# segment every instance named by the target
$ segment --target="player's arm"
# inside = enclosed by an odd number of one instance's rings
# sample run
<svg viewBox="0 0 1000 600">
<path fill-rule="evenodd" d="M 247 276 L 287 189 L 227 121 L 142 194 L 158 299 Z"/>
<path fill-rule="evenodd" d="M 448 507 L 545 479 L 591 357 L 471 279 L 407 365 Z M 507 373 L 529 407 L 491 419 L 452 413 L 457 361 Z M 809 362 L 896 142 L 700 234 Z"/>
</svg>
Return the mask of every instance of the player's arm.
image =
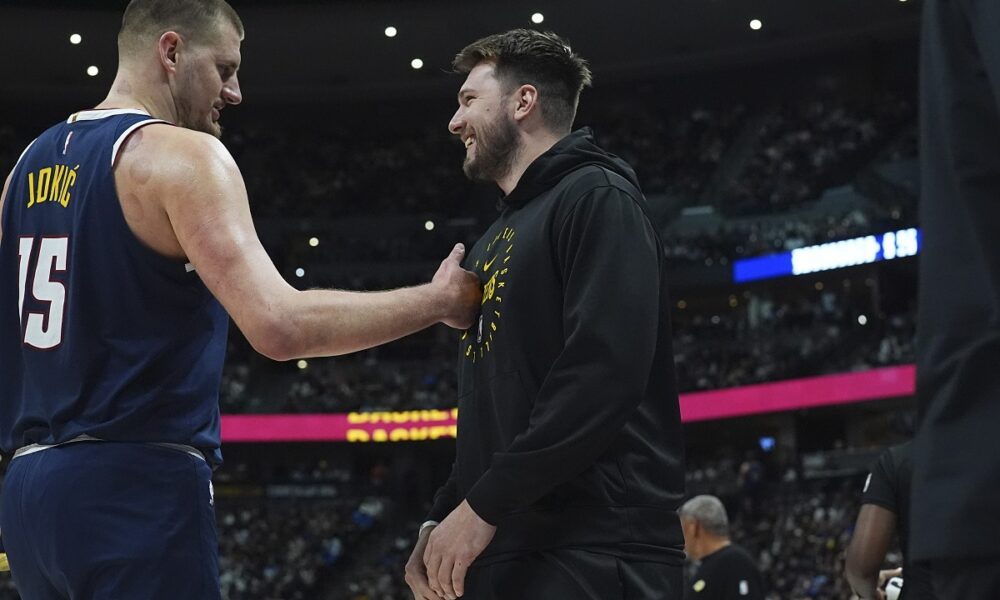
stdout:
<svg viewBox="0 0 1000 600">
<path fill-rule="evenodd" d="M 173 127 L 152 125 L 148 127 L 151 139 L 142 147 L 142 159 L 158 166 L 154 175 L 138 193 L 153 194 L 155 201 L 165 212 L 180 248 L 211 292 L 219 300 L 256 350 L 274 359 L 345 354 L 388 342 L 442 321 L 457 327 L 468 327 L 479 306 L 479 281 L 458 266 L 463 249 L 457 249 L 444 261 L 430 284 L 385 292 L 365 293 L 328 290 L 297 291 L 282 278 L 260 243 L 252 222 L 246 190 L 236 163 L 221 143 L 209 136 Z M 138 179 L 130 185 L 143 187 Z"/>
<path fill-rule="evenodd" d="M 880 570 L 896 530 L 897 517 L 895 513 L 881 506 L 874 504 L 863 504 L 859 513 L 853 536 L 847 550 L 845 572 L 848 583 L 861 600 L 875 600 L 883 597 L 878 587 Z"/>
<path fill-rule="evenodd" d="M 661 277 L 657 236 L 636 201 L 617 188 L 601 187 L 586 194 L 575 203 L 567 205 L 554 228 L 553 251 L 562 276 L 564 344 L 534 399 L 528 427 L 502 452 L 494 453 L 491 465 L 465 497 L 472 509 L 484 520 L 495 525 L 501 517 L 533 503 L 558 485 L 570 480 L 589 467 L 612 445 L 644 396 L 657 347 Z"/>
</svg>

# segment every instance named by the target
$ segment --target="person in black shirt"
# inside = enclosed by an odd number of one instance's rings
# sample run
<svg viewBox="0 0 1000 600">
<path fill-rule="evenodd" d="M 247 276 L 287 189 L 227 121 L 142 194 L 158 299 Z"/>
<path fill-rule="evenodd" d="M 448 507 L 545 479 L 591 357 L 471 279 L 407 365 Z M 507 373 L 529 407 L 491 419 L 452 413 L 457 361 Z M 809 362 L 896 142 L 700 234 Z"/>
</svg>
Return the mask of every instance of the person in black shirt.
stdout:
<svg viewBox="0 0 1000 600">
<path fill-rule="evenodd" d="M 451 475 L 438 492 L 406 568 L 407 581 L 417 600 L 464 597 L 480 600 L 556 600 L 677 599 L 682 585 L 683 536 L 676 511 L 684 496 L 682 433 L 674 370 L 665 252 L 632 167 L 598 147 L 588 129 L 571 130 L 580 91 L 591 79 L 586 63 L 556 34 L 521 29 L 483 38 L 462 50 L 453 65 L 466 76 L 449 129 L 465 146 L 464 172 L 471 178 L 496 184 L 504 193 L 499 216 L 469 253 L 464 264 L 480 275 L 484 291 L 479 319 L 459 341 L 458 451 Z"/>
<path fill-rule="evenodd" d="M 730 541 L 728 517 L 724 506 L 718 498 L 710 495 L 701 495 L 688 500 L 679 511 L 685 539 L 685 548 L 689 557 L 699 563 L 694 575 L 685 588 L 684 600 L 764 600 L 764 584 L 762 575 L 754 560 L 747 551 Z"/>
<path fill-rule="evenodd" d="M 920 205 L 921 239 L 918 298 L 917 389 L 920 422 L 914 445 L 913 494 L 911 508 L 911 561 L 929 561 L 936 594 L 943 600 L 996 600 L 1000 594 L 1000 454 L 996 450 L 996 433 L 1000 418 L 1000 188 L 1000 3 L 995 0 L 925 0 L 921 52 L 921 192 Z"/>
<path fill-rule="evenodd" d="M 935 600 L 929 572 L 924 566 L 912 564 L 907 550 L 910 537 L 909 511 L 912 467 L 912 441 L 886 449 L 872 468 L 863 489 L 862 504 L 856 523 L 853 536 L 847 551 L 845 575 L 853 590 L 861 600 L 880 600 L 885 596 L 879 588 L 879 571 L 894 535 L 898 531 L 901 546 L 904 552 L 903 587 L 900 600 Z"/>
</svg>

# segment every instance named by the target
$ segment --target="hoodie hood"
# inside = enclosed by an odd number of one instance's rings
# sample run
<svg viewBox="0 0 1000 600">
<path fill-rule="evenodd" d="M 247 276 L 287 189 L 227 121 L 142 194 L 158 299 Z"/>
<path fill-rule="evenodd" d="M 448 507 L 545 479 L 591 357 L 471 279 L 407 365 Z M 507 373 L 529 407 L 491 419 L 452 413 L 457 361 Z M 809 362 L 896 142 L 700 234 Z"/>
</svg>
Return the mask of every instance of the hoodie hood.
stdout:
<svg viewBox="0 0 1000 600">
<path fill-rule="evenodd" d="M 625 178 L 638 189 L 641 189 L 634 171 L 625 161 L 597 146 L 591 128 L 585 127 L 572 132 L 534 160 L 525 171 L 514 190 L 506 196 L 501 198 L 501 205 L 506 208 L 519 206 L 553 187 L 571 172 L 586 166 L 595 165 L 612 171 Z"/>
</svg>

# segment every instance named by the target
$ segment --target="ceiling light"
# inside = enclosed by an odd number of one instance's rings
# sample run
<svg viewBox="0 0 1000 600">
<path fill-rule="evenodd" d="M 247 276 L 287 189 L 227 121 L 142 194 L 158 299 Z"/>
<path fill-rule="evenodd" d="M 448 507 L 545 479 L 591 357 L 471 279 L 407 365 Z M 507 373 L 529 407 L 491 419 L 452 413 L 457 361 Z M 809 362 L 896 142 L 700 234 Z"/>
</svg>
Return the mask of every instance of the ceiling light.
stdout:
<svg viewBox="0 0 1000 600">
<path fill-rule="evenodd" d="M 424 65 L 423 61 L 419 58 L 414 58 L 410 63 L 412 68 L 415 69 L 421 69 Z"/>
<path fill-rule="evenodd" d="M 433 221 L 429 220 L 425 222 L 424 227 L 426 231 L 431 231 L 435 228 L 435 224 Z"/>
<path fill-rule="evenodd" d="M 541 13 L 537 12 L 531 15 L 531 21 L 536 24 L 541 24 L 544 20 L 544 15 Z"/>
<path fill-rule="evenodd" d="M 99 74 L 99 70 L 97 66 L 90 65 L 87 69 L 87 74 L 92 77 L 96 76 Z"/>
<path fill-rule="evenodd" d="M 300 370 L 304 370 L 308 367 L 308 363 L 305 359 L 301 359 L 297 361 L 297 366 Z"/>
<path fill-rule="evenodd" d="M 758 19 L 755 19 L 751 20 L 749 25 L 752 30 L 760 30 L 762 27 L 762 22 Z"/>
<path fill-rule="evenodd" d="M 319 239 L 315 237 L 311 237 L 308 242 L 310 247 L 317 247 L 319 244 Z"/>
<path fill-rule="evenodd" d="M 70 36 L 69 40 L 71 44 L 76 45 L 80 44 L 82 41 L 82 36 L 79 34 L 75 33 Z"/>
<path fill-rule="evenodd" d="M 385 28 L 384 33 L 386 37 L 392 38 L 396 36 L 398 32 L 397 28 L 393 26 L 389 26 Z"/>
<path fill-rule="evenodd" d="M 297 268 L 295 272 L 296 276 L 300 278 L 304 277 L 305 273 L 304 269 L 300 267 L 301 268 Z"/>
</svg>

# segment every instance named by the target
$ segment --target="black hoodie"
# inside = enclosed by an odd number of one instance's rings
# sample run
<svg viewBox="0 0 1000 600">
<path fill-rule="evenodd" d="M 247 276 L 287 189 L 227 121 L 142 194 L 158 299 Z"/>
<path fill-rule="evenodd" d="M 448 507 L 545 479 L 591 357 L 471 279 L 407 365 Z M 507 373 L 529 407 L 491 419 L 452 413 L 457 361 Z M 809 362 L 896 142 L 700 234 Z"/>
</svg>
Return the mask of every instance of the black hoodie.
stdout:
<svg viewBox="0 0 1000 600">
<path fill-rule="evenodd" d="M 480 565 L 520 552 L 570 546 L 631 558 L 681 564 L 683 540 L 676 511 L 684 493 L 681 427 L 673 361 L 663 247 L 646 213 L 646 205 L 631 167 L 596 146 L 588 129 L 570 134 L 530 164 L 516 187 L 502 202 L 503 212 L 467 255 L 465 267 L 478 273 L 484 284 L 482 311 L 476 325 L 463 334 L 460 344 L 457 458 L 450 479 L 438 492 L 429 518 L 441 522 L 464 498 L 481 518 L 497 526 L 496 537 L 477 560 Z"/>
</svg>

